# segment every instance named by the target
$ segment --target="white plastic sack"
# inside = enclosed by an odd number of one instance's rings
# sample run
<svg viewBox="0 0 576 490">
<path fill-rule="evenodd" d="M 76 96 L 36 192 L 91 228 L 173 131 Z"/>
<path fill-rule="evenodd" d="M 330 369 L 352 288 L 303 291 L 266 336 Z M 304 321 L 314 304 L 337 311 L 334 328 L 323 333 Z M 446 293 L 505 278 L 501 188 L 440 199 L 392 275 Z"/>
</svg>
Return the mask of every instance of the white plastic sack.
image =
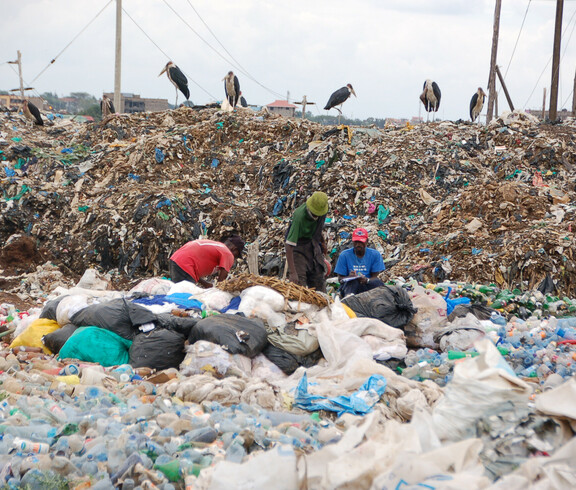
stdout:
<svg viewBox="0 0 576 490">
<path fill-rule="evenodd" d="M 207 341 L 200 340 L 186 348 L 187 355 L 180 365 L 180 373 L 184 376 L 192 376 L 198 374 L 211 374 L 217 377 L 232 376 L 250 376 L 252 363 L 250 358 L 238 354 L 232 355 L 220 346 Z"/>
<path fill-rule="evenodd" d="M 419 310 L 405 329 L 406 334 L 410 339 L 409 345 L 420 347 L 424 347 L 437 348 L 436 344 L 434 340 L 434 334 L 446 326 L 447 320 L 447 307 L 446 302 L 442 296 L 434 291 L 416 285 L 409 295 L 414 307 Z"/>
<path fill-rule="evenodd" d="M 205 305 L 206 309 L 219 311 L 225 308 L 230 302 L 234 296 L 230 293 L 222 291 L 215 287 L 204 289 L 189 281 L 182 281 L 173 285 L 168 292 L 167 295 L 179 293 L 188 293 L 192 297 L 200 301 Z"/>
<path fill-rule="evenodd" d="M 284 309 L 285 303 L 285 299 L 283 295 L 273 289 L 263 286 L 254 286 L 244 290 L 240 295 L 241 301 L 238 311 L 245 314 L 248 318 L 259 318 L 265 320 L 271 327 L 277 327 L 286 325 L 285 315 L 280 312 Z"/>
<path fill-rule="evenodd" d="M 132 288 L 129 292 L 129 294 L 138 292 L 145 293 L 152 295 L 166 295 L 174 285 L 171 281 L 165 279 L 159 278 L 151 278 L 142 281 Z"/>
<path fill-rule="evenodd" d="M 450 331 L 441 337 L 439 343 L 440 350 L 444 352 L 450 350 L 465 351 L 471 348 L 475 342 L 481 339 L 486 335 L 485 328 L 475 315 L 469 313 L 464 317 L 458 317 L 448 324 L 446 330 Z"/>
<path fill-rule="evenodd" d="M 225 461 L 218 462 L 211 473 L 211 481 L 207 487 L 201 482 L 204 473 L 203 471 L 196 485 L 200 488 L 206 488 L 210 490 L 249 489 L 261 489 L 294 490 L 299 488 L 297 474 L 297 459 L 293 447 L 286 445 L 279 445 L 270 450 L 258 453 L 242 464 Z"/>
<path fill-rule="evenodd" d="M 262 353 L 252 359 L 252 378 L 258 378 L 263 379 L 268 381 L 272 381 L 278 379 L 285 379 L 288 377 L 282 370 L 266 357 Z"/>
<path fill-rule="evenodd" d="M 77 287 L 93 290 L 108 290 L 109 284 L 107 280 L 101 277 L 101 275 L 94 269 L 87 269 L 78 283 Z"/>
<path fill-rule="evenodd" d="M 71 323 L 70 318 L 76 313 L 93 303 L 93 300 L 89 297 L 85 295 L 72 295 L 67 297 L 66 297 L 57 305 L 56 314 L 58 324 L 61 326 Z"/>
<path fill-rule="evenodd" d="M 480 355 L 475 358 L 468 359 L 456 365 L 452 381 L 446 386 L 444 398 L 434 407 L 433 416 L 434 426 L 439 437 L 443 440 L 457 441 L 475 435 L 475 422 L 482 417 L 490 410 L 496 410 L 499 406 L 510 402 L 526 404 L 533 390 L 529 385 L 517 377 L 496 348 L 489 340 L 484 339 L 474 344 Z"/>
</svg>

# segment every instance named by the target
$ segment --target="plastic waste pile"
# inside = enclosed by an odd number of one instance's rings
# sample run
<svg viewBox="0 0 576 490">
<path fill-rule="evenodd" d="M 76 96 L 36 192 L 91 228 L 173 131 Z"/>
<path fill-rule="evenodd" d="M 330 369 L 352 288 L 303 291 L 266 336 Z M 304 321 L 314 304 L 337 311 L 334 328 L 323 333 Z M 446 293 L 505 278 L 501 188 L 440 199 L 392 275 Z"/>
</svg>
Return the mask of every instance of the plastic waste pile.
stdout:
<svg viewBox="0 0 576 490">
<path fill-rule="evenodd" d="M 384 254 L 390 277 L 414 278 L 419 282 L 463 281 L 497 285 L 502 289 L 533 290 L 554 270 L 554 295 L 574 297 L 576 263 L 572 254 L 574 225 L 574 122 L 570 120 L 561 125 L 540 125 L 524 114 L 500 118 L 486 128 L 458 122 L 442 122 L 403 128 L 324 127 L 315 123 L 246 110 L 233 113 L 182 108 L 175 111 L 116 116 L 103 126 L 62 121 L 47 129 L 27 129 L 21 116 L 11 113 L 0 115 L 0 158 L 4 174 L 1 183 L 0 216 L 9 226 L 0 227 L 0 242 L 18 234 L 31 237 L 37 252 L 18 257 L 13 250 L 0 252 L 0 265 L 14 278 L 10 284 L 17 293 L 30 293 L 17 277 L 51 261 L 78 275 L 91 266 L 133 278 L 166 273 L 168 256 L 186 241 L 203 235 L 217 239 L 236 231 L 254 245 L 261 273 L 276 274 L 283 268 L 283 237 L 293 210 L 318 188 L 329 193 L 328 244 L 332 260 L 349 244 L 351 231 L 359 225 L 369 230 L 372 245 Z M 246 271 L 247 264 L 239 263 L 238 271 Z"/>
</svg>

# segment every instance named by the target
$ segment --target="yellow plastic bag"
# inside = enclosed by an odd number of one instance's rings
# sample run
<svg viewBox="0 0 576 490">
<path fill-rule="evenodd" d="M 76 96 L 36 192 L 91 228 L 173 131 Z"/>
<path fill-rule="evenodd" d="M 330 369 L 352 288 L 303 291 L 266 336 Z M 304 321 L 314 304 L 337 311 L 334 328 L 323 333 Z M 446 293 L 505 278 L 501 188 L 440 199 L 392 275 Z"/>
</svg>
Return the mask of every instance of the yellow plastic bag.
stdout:
<svg viewBox="0 0 576 490">
<path fill-rule="evenodd" d="M 42 343 L 42 337 L 59 329 L 60 325 L 56 321 L 48 319 L 41 318 L 34 321 L 19 335 L 12 342 L 9 347 L 11 349 L 18 346 L 33 347 L 41 347 L 45 353 L 49 355 L 53 353 Z"/>
</svg>

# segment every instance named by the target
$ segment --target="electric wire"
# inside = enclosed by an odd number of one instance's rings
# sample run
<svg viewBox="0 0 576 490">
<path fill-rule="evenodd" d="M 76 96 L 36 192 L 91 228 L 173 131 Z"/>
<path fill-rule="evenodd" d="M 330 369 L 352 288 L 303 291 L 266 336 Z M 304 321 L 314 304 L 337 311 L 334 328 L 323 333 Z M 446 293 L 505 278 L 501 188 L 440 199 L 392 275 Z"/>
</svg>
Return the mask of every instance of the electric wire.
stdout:
<svg viewBox="0 0 576 490">
<path fill-rule="evenodd" d="M 152 39 L 146 32 L 134 19 L 123 7 L 122 10 L 130 19 L 136 26 L 168 60 L 172 60 L 172 58 Z M 189 80 L 193 82 L 193 83 L 210 97 L 214 100 L 218 100 L 213 95 L 192 78 L 179 66 L 179 67 Z"/>
<path fill-rule="evenodd" d="M 504 79 L 507 79 L 506 78 L 515 53 L 518 45 L 527 16 L 532 0 L 529 0 L 526 9 L 520 28 L 517 38 L 506 69 L 504 75 Z"/>
<path fill-rule="evenodd" d="M 552 60 L 552 56 L 551 55 L 535 83 L 533 88 L 531 92 L 523 106 L 525 108 L 528 104 L 540 81 L 540 80 L 544 74 L 550 64 Z M 575 16 L 576 16 L 576 10 L 575 10 L 570 19 L 566 27 L 562 32 L 562 36 L 563 38 L 570 25 L 573 21 Z"/>
<path fill-rule="evenodd" d="M 190 0 L 186 0 L 192 9 L 206 28 L 222 48 L 230 57 L 236 64 L 244 75 L 255 83 L 269 92 L 274 95 L 280 97 L 284 97 L 281 94 L 265 86 L 253 77 L 231 53 L 227 49 L 223 44 L 205 21 L 197 10 L 193 5 Z"/>
<path fill-rule="evenodd" d="M 63 52 L 78 38 L 100 15 L 112 2 L 114 0 L 110 0 L 96 15 L 69 43 L 50 61 L 50 63 L 30 82 L 33 83 L 54 63 Z"/>
</svg>

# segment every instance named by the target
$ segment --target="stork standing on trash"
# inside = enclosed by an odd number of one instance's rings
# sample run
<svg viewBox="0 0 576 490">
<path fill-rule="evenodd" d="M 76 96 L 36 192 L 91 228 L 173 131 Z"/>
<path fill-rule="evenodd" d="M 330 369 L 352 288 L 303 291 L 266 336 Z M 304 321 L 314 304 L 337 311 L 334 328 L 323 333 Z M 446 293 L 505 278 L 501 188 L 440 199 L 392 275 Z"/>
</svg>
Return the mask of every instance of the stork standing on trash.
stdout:
<svg viewBox="0 0 576 490">
<path fill-rule="evenodd" d="M 104 94 L 102 100 L 100 103 L 101 112 L 102 116 L 102 119 L 104 119 L 111 115 L 115 113 L 115 108 L 111 100 L 105 95 Z"/>
<path fill-rule="evenodd" d="M 324 109 L 325 110 L 330 110 L 332 107 L 339 111 L 340 114 L 338 118 L 338 122 L 340 122 L 340 116 L 343 114 L 340 108 L 335 106 L 341 106 L 352 94 L 356 97 L 355 92 L 351 84 L 347 84 L 346 86 L 341 88 L 333 93 L 330 97 Z"/>
<path fill-rule="evenodd" d="M 472 97 L 470 103 L 470 117 L 472 122 L 474 122 L 481 112 L 483 107 L 486 95 L 481 87 L 479 87 L 476 93 Z M 478 123 L 481 121 L 478 119 Z"/>
<path fill-rule="evenodd" d="M 32 122 L 32 125 L 39 125 L 43 127 L 44 123 L 42 119 L 41 114 L 37 106 L 27 100 L 23 100 L 21 108 L 25 117 Z"/>
<path fill-rule="evenodd" d="M 240 86 L 239 81 L 236 75 L 230 70 L 227 75 L 223 78 L 226 97 L 228 102 L 233 109 L 235 109 L 238 103 L 240 96 Z"/>
<path fill-rule="evenodd" d="M 175 107 L 177 107 L 178 95 L 178 90 L 180 90 L 186 98 L 186 100 L 189 100 L 190 92 L 188 86 L 188 82 L 187 78 L 181 70 L 171 61 L 169 61 L 159 75 L 160 76 L 165 72 L 167 73 L 167 77 L 176 88 L 176 98 Z"/>
<path fill-rule="evenodd" d="M 439 107 L 441 98 L 441 92 L 437 83 L 429 79 L 424 82 L 423 91 L 421 95 L 420 94 L 420 99 L 424 105 L 425 109 L 427 112 L 427 123 L 428 121 L 428 117 L 430 112 L 436 113 Z M 433 114 L 433 121 L 435 118 L 435 114 Z"/>
</svg>

